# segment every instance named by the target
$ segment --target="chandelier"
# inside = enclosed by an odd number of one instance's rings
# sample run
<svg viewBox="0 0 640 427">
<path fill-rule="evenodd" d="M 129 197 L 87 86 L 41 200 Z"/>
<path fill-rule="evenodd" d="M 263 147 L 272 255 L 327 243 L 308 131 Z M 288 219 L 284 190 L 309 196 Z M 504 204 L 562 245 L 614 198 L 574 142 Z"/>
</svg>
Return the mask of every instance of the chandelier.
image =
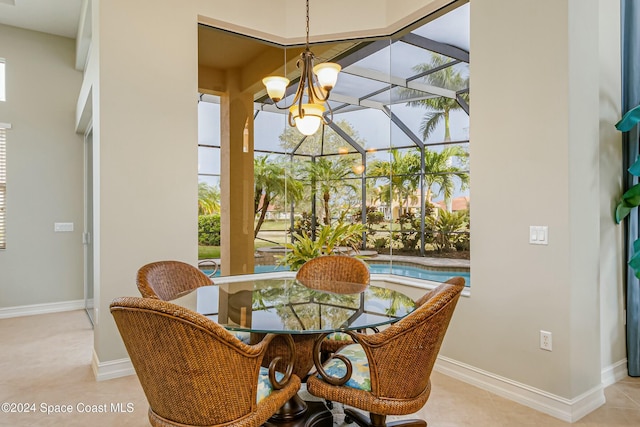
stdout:
<svg viewBox="0 0 640 427">
<path fill-rule="evenodd" d="M 289 110 L 288 119 L 289 125 L 297 128 L 303 135 L 312 135 L 317 131 L 321 123 L 330 124 L 333 118 L 333 112 L 328 102 L 330 92 L 334 87 L 341 68 L 339 64 L 327 62 L 314 65 L 315 56 L 309 48 L 309 0 L 306 0 L 306 41 L 305 48 L 296 64 L 297 68 L 301 70 L 300 80 L 292 103 L 288 106 L 281 106 L 277 104 L 285 95 L 287 87 L 290 81 L 286 77 L 274 76 L 265 77 L 262 81 L 266 88 L 269 96 L 277 108 L 281 110 Z M 329 118 L 325 114 L 325 110 L 329 110 Z"/>
</svg>

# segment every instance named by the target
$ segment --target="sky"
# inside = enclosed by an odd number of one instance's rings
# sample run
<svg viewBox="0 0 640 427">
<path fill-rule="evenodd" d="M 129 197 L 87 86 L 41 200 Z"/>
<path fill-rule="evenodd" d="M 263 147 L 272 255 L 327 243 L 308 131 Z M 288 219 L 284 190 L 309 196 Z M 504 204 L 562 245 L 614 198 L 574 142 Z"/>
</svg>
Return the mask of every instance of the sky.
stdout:
<svg viewBox="0 0 640 427">
<path fill-rule="evenodd" d="M 395 144 L 406 146 L 410 144 L 409 140 L 394 126 L 395 131 L 390 137 L 391 127 L 389 118 L 380 111 L 364 110 L 343 114 L 334 115 L 334 121 L 338 121 L 344 118 L 358 131 L 359 137 L 365 141 L 365 147 L 387 147 L 392 136 Z M 285 130 L 288 125 L 285 114 L 261 112 L 255 122 L 256 148 L 280 150 L 279 137 Z M 220 146 L 219 117 L 219 105 L 211 102 L 200 102 L 198 110 L 199 114 L 199 144 Z M 419 136 L 420 123 L 426 109 L 397 105 L 392 108 L 395 113 L 399 115 L 409 128 Z M 220 174 L 219 151 L 200 147 L 199 152 L 199 173 Z M 452 111 L 450 128 L 452 140 L 468 140 L 469 117 L 462 111 Z M 440 123 L 426 143 L 443 141 L 444 133 L 444 124 Z M 201 181 L 205 181 L 212 185 L 218 185 L 218 178 L 201 177 Z M 387 152 L 378 152 L 375 157 L 387 160 L 388 156 Z M 458 192 L 454 196 L 468 195 L 468 190 L 463 193 Z M 260 141 L 271 141 L 271 143 L 264 143 Z M 401 138 L 402 142 L 396 142 Z"/>
</svg>

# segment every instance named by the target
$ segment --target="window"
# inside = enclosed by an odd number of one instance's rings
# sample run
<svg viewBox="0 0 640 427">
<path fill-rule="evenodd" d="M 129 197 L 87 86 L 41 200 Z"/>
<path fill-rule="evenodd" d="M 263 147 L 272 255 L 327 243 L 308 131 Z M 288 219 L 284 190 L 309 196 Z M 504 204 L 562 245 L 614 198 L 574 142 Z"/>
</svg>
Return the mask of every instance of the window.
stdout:
<svg viewBox="0 0 640 427">
<path fill-rule="evenodd" d="M 0 58 L 0 101 L 6 101 L 5 76 L 5 63 L 4 59 Z"/>
<path fill-rule="evenodd" d="M 11 126 L 0 123 L 0 249 L 6 249 L 6 229 L 5 225 L 6 201 L 6 129 Z"/>
</svg>

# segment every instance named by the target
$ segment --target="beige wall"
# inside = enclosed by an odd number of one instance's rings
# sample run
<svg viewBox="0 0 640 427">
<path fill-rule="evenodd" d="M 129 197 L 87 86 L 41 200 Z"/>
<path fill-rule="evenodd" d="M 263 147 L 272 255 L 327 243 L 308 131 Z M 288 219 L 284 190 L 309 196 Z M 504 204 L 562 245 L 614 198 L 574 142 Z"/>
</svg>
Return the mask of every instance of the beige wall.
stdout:
<svg viewBox="0 0 640 427">
<path fill-rule="evenodd" d="M 600 28 L 609 30 L 600 32 L 600 145 L 599 149 L 600 185 L 600 296 L 601 336 L 602 340 L 601 353 L 602 367 L 606 370 L 617 363 L 626 360 L 626 340 L 624 324 L 624 281 L 625 261 L 622 253 L 623 243 L 623 226 L 615 224 L 612 218 L 617 198 L 622 192 L 622 149 L 621 134 L 613 126 L 621 117 L 621 102 L 620 35 L 620 2 L 616 0 L 600 0 Z"/>
<path fill-rule="evenodd" d="M 118 296 L 138 294 L 135 283 L 136 270 L 145 263 L 165 259 L 173 259 L 196 263 L 197 257 L 197 28 L 194 11 L 191 7 L 177 8 L 170 2 L 141 1 L 134 4 L 126 1 L 102 1 L 94 4 L 93 11 L 99 19 L 94 20 L 92 49 L 89 68 L 92 73 L 85 81 L 85 85 L 92 85 L 92 95 L 95 150 L 95 169 L 99 175 L 94 188 L 97 268 L 95 279 L 97 290 L 98 323 L 95 330 L 95 350 L 100 362 L 127 357 L 108 309 L 109 303 Z"/>
<path fill-rule="evenodd" d="M 473 193 L 471 258 L 472 262 L 473 287 L 471 297 L 462 301 L 443 351 L 444 355 L 482 370 L 567 398 L 572 398 L 600 385 L 599 260 L 599 202 L 598 146 L 599 130 L 598 32 L 597 1 L 527 1 L 478 0 L 471 4 L 471 89 L 473 96 L 470 127 L 471 149 L 471 186 Z M 549 246 L 528 244 L 529 225 L 548 225 Z M 553 332 L 553 352 L 539 350 L 539 333 L 541 329 Z"/>
<path fill-rule="evenodd" d="M 9 123 L 13 126 L 7 133 L 7 250 L 0 250 L 0 308 L 79 300 L 83 299 L 83 247 L 81 238 L 83 222 L 83 137 L 74 132 L 75 105 L 82 79 L 81 73 L 74 70 L 75 41 L 71 39 L 0 25 L 0 57 L 6 59 L 7 102 L 0 102 L 0 122 Z M 74 222 L 74 232 L 54 233 L 54 222 Z"/>
</svg>

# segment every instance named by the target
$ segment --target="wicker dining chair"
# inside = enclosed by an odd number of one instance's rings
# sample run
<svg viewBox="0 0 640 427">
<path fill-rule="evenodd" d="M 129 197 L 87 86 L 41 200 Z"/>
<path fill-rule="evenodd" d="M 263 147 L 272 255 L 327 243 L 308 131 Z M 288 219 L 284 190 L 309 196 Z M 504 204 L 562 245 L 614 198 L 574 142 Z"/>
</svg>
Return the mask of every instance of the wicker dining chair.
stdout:
<svg viewBox="0 0 640 427">
<path fill-rule="evenodd" d="M 179 261 L 168 260 L 149 263 L 140 268 L 137 273 L 137 286 L 142 296 L 146 298 L 154 298 L 166 301 L 171 301 L 191 292 L 199 287 L 213 284 L 210 278 L 198 268 L 190 264 Z"/>
<path fill-rule="evenodd" d="M 171 301 L 190 293 L 200 287 L 213 285 L 212 280 L 203 272 L 198 268 L 184 262 L 167 260 L 169 261 L 159 261 L 147 264 L 140 268 L 137 273 L 137 285 L 142 297 L 158 299 L 165 301 Z M 250 333 L 242 331 L 235 331 L 231 333 L 246 344 L 250 343 Z"/>
<path fill-rule="evenodd" d="M 307 378 L 307 390 L 315 396 L 343 404 L 369 412 L 369 417 L 351 408 L 345 408 L 346 422 L 354 421 L 361 427 L 385 427 L 387 415 L 405 415 L 413 413 L 421 409 L 429 397 L 431 389 L 430 376 L 451 318 L 464 285 L 464 279 L 456 277 L 438 286 L 430 295 L 429 299 L 404 318 L 380 332 L 369 335 L 352 331 L 346 332 L 358 343 L 344 347 L 322 366 L 317 368 L 318 374 Z M 399 425 L 426 426 L 426 421 L 417 419 L 393 422 L 394 427 Z"/>
<path fill-rule="evenodd" d="M 313 258 L 302 265 L 296 275 L 296 279 L 302 283 L 314 288 L 319 288 L 327 291 L 336 292 L 340 292 L 340 289 L 335 289 L 335 283 L 344 282 L 368 285 L 370 280 L 370 273 L 367 264 L 361 260 L 350 256 L 338 255 L 329 255 Z M 323 341 L 320 349 L 324 360 L 339 349 L 346 345 L 353 343 L 349 336 L 339 332 L 327 336 Z"/>
<path fill-rule="evenodd" d="M 367 264 L 360 259 L 344 255 L 326 255 L 310 259 L 302 265 L 296 274 L 296 279 L 303 283 L 306 281 L 323 281 L 327 283 L 334 282 L 346 282 L 362 284 L 368 284 L 370 279 L 370 274 Z"/>
<path fill-rule="evenodd" d="M 299 377 L 291 374 L 292 364 L 287 365 L 284 373 L 276 373 L 275 368 L 281 364 L 275 360 L 268 369 L 260 367 L 264 353 L 275 334 L 268 334 L 260 343 L 253 345 L 244 344 L 221 326 L 202 315 L 175 304 L 153 298 L 121 297 L 111 303 L 110 308 L 149 404 L 148 418 L 152 426 L 224 426 L 257 427 L 263 424 L 283 405 L 298 392 L 301 383 Z M 293 359 L 293 340 L 290 345 Z"/>
</svg>

